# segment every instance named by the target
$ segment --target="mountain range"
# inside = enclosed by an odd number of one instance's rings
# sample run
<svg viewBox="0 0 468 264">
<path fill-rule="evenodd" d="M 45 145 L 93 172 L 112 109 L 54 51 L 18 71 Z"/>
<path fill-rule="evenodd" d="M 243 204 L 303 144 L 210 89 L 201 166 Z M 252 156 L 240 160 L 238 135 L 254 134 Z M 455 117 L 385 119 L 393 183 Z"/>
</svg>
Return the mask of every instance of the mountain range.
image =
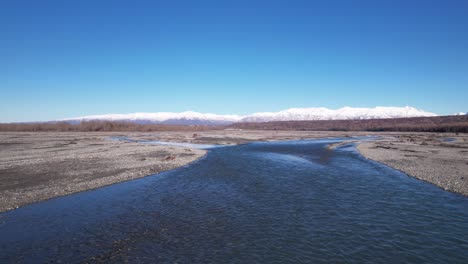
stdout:
<svg viewBox="0 0 468 264">
<path fill-rule="evenodd" d="M 85 116 L 60 120 L 71 123 L 78 123 L 84 121 L 108 121 L 131 122 L 142 124 L 169 124 L 192 125 L 225 125 L 240 122 L 259 122 L 282 121 L 315 120 L 348 120 L 371 119 L 393 118 L 422 117 L 437 116 L 436 114 L 417 109 L 413 107 L 405 106 L 407 107 L 385 107 L 363 108 L 344 107 L 339 109 L 334 110 L 322 107 L 316 108 L 292 108 L 277 112 L 262 112 L 245 115 L 222 115 L 189 111 L 177 113 L 166 112 L 148 113 L 115 114 L 95 115 Z"/>
</svg>

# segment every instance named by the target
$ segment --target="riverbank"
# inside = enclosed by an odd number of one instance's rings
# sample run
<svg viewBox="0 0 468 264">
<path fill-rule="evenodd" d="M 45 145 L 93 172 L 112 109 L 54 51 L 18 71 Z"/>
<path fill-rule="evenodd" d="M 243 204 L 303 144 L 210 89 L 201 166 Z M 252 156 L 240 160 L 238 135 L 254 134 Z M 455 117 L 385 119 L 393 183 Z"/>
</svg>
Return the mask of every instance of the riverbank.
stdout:
<svg viewBox="0 0 468 264">
<path fill-rule="evenodd" d="M 35 204 L 0 214 L 0 263 L 137 263 L 150 261 L 160 263 L 226 263 L 235 259 L 239 262 L 280 263 L 312 263 L 345 262 L 360 263 L 370 259 L 376 262 L 390 262 L 455 263 L 468 259 L 466 244 L 462 243 L 468 236 L 468 197 L 456 195 L 361 158 L 350 145 L 330 152 L 325 149 L 328 143 L 341 141 L 334 139 L 257 143 L 226 147 L 214 148 L 206 157 L 192 165 L 166 173 Z"/>
<path fill-rule="evenodd" d="M 387 135 L 383 136 L 382 140 L 371 142 L 365 142 L 358 144 L 357 149 L 364 157 L 387 165 L 418 179 L 426 181 L 436 185 L 446 190 L 468 196 L 468 135 L 464 134 L 459 135 L 451 134 L 425 134 L 411 133 L 409 134 L 401 134 Z"/>
<path fill-rule="evenodd" d="M 232 131 L 215 130 L 202 132 L 196 131 L 138 133 L 116 132 L 0 132 L 0 212 L 11 210 L 32 203 L 142 177 L 173 169 L 189 164 L 206 154 L 206 150 L 183 147 L 143 144 L 132 142 L 110 140 L 111 137 L 122 136 L 136 140 L 154 140 L 174 142 L 183 142 L 195 144 L 214 144 L 231 145 L 264 140 L 270 141 L 279 140 L 342 136 L 350 134 L 345 132 L 310 132 Z"/>
<path fill-rule="evenodd" d="M 95 188 L 115 183 L 129 180 L 169 170 L 185 165 L 203 156 L 207 152 L 203 150 L 154 145 L 146 145 L 137 143 L 109 140 L 110 133 L 0 133 L 0 212 L 10 210 L 31 203 Z"/>
<path fill-rule="evenodd" d="M 234 130 L 215 130 L 211 131 L 195 131 L 135 133 L 106 132 L 102 133 L 86 132 L 0 132 L 0 212 L 10 210 L 27 204 L 146 176 L 173 169 L 191 163 L 204 155 L 206 150 L 183 147 L 143 144 L 132 142 L 110 140 L 111 137 L 122 136 L 135 140 L 163 141 L 196 144 L 235 145 L 256 141 L 271 141 L 378 135 L 382 137 L 381 141 L 363 143 L 358 146 L 359 151 L 366 157 L 386 164 L 417 178 L 431 182 L 447 190 L 468 195 L 468 157 L 468 137 L 448 134 L 404 133 L 337 132 L 329 131 L 256 131 Z M 456 139 L 451 142 L 446 137 Z"/>
</svg>

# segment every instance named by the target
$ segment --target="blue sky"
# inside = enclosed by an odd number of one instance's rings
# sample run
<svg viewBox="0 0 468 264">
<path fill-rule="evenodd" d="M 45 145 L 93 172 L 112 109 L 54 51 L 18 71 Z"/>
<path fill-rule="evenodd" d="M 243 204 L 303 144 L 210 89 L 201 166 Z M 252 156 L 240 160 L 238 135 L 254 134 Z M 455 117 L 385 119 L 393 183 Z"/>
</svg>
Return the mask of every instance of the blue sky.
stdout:
<svg viewBox="0 0 468 264">
<path fill-rule="evenodd" d="M 450 114 L 468 109 L 468 1 L 293 1 L 176 1 L 12 1 L 0 2 L 0 122 L 47 120 L 93 114 L 192 110 L 202 112 L 246 114 L 261 111 L 277 111 L 292 107 L 339 107 L 412 106 L 440 114 Z"/>
</svg>

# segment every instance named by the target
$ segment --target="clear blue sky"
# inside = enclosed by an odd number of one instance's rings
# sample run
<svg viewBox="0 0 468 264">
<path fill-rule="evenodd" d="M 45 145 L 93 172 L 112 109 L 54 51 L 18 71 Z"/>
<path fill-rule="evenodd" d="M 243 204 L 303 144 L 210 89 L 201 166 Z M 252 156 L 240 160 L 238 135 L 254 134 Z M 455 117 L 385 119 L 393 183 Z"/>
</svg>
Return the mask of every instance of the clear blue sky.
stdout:
<svg viewBox="0 0 468 264">
<path fill-rule="evenodd" d="M 0 2 L 0 122 L 46 120 L 93 114 L 192 110 L 202 112 L 246 114 L 261 111 L 276 111 L 292 107 L 338 107 L 412 106 L 441 114 L 450 114 L 468 109 L 468 1 L 358 1 L 293 1 L 241 1 L 83 1 L 36 1 L 6 0 Z"/>
</svg>

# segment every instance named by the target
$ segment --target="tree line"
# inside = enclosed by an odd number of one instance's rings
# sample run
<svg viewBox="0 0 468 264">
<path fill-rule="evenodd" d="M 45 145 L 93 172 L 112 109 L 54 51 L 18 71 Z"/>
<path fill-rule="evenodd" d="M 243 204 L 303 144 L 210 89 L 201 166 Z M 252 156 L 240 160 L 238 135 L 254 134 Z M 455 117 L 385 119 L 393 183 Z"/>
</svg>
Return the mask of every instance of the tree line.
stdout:
<svg viewBox="0 0 468 264">
<path fill-rule="evenodd" d="M 230 128 L 260 130 L 296 130 L 319 131 L 389 131 L 412 132 L 443 132 L 468 133 L 468 115 L 462 116 L 448 116 L 426 117 L 404 118 L 380 119 L 352 120 L 325 120 L 303 121 L 279 121 L 256 123 L 237 123 L 230 126 Z"/>
<path fill-rule="evenodd" d="M 178 125 L 156 124 L 141 124 L 129 122 L 99 121 L 85 121 L 80 123 L 58 122 L 34 123 L 8 123 L 0 124 L 0 131 L 9 131 L 42 132 L 115 132 L 141 132 L 164 131 L 200 131 L 213 129 L 217 129 L 216 127 L 199 125 Z"/>
<path fill-rule="evenodd" d="M 255 130 L 295 130 L 318 131 L 389 131 L 412 132 L 443 132 L 468 133 L 468 115 L 462 116 L 447 116 L 427 117 L 405 118 L 381 119 L 351 120 L 327 120 L 305 121 L 294 121 L 254 122 L 237 123 L 227 126 L 199 125 L 148 124 L 140 124 L 131 122 L 103 121 L 86 121 L 78 123 L 60 122 L 30 123 L 0 123 L 0 131 L 11 131 L 44 132 L 50 131 L 61 132 L 144 132 L 169 131 L 201 131 L 223 129 L 227 128 Z"/>
</svg>

